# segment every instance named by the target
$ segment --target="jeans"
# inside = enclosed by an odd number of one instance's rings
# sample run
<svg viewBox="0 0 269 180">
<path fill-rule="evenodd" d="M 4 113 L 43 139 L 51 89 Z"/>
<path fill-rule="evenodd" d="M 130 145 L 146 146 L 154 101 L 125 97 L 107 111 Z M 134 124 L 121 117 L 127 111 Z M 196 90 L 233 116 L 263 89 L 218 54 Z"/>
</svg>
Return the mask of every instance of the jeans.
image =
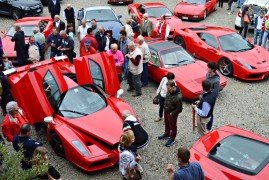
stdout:
<svg viewBox="0 0 269 180">
<path fill-rule="evenodd" d="M 164 106 L 165 98 L 160 95 L 159 96 L 159 117 L 162 118 L 163 116 Z"/>
<path fill-rule="evenodd" d="M 171 116 L 168 112 L 164 112 L 164 117 L 165 129 L 165 133 L 164 133 L 165 135 L 170 137 L 170 139 L 174 140 L 176 138 L 177 132 L 177 122 L 178 114 Z"/>
<path fill-rule="evenodd" d="M 238 0 L 238 7 L 241 7 L 243 3 L 242 0 Z"/>
<path fill-rule="evenodd" d="M 269 32 L 265 31 L 264 32 L 262 39 L 262 45 L 261 46 L 266 49 L 267 40 L 269 35 Z"/>
<path fill-rule="evenodd" d="M 123 78 L 126 79 L 128 75 L 128 65 L 129 59 L 128 58 L 124 58 L 123 70 L 124 72 Z"/>
<path fill-rule="evenodd" d="M 211 117 L 210 116 L 210 121 L 207 123 L 206 128 L 207 130 L 211 130 L 212 129 L 213 121 L 213 117 L 214 119 L 213 115 L 213 113 Z"/>
<path fill-rule="evenodd" d="M 234 12 L 235 2 L 232 2 L 230 13 L 233 14 Z"/>
<path fill-rule="evenodd" d="M 57 56 L 61 56 L 62 54 L 62 52 L 58 51 L 55 52 L 51 51 L 50 54 L 50 58 L 55 57 L 57 54 Z"/>
<path fill-rule="evenodd" d="M 148 84 L 148 62 L 144 63 L 143 64 L 143 69 L 142 73 L 141 80 L 143 86 L 147 86 Z"/>
<path fill-rule="evenodd" d="M 248 31 L 248 25 L 241 27 L 239 33 L 239 34 L 243 34 L 242 33 L 244 29 L 244 36 L 242 37 L 246 38 Z"/>
<path fill-rule="evenodd" d="M 16 51 L 17 59 L 17 60 L 19 64 L 19 66 L 24 66 L 26 64 L 25 61 L 24 54 L 23 50 L 19 51 Z"/>
<path fill-rule="evenodd" d="M 254 32 L 254 42 L 255 46 L 257 43 L 257 39 L 259 36 L 259 44 L 257 45 L 261 46 L 262 43 L 263 33 L 261 30 L 255 29 Z"/>
<path fill-rule="evenodd" d="M 233 0 L 228 0 L 228 10 L 230 10 L 233 2 Z"/>
<path fill-rule="evenodd" d="M 141 74 L 143 73 L 141 73 L 137 75 L 133 75 L 129 70 L 128 75 L 128 82 L 130 89 L 135 89 L 137 95 L 140 94 L 142 94 L 141 87 L 142 86 L 141 83 Z"/>
</svg>

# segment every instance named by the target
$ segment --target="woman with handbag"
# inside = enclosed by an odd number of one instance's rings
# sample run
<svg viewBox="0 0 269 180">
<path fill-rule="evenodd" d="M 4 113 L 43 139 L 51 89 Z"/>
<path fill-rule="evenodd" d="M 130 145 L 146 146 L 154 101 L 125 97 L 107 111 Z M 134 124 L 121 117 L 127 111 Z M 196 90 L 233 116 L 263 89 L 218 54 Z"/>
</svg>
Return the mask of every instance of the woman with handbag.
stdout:
<svg viewBox="0 0 269 180">
<path fill-rule="evenodd" d="M 251 19 L 249 13 L 248 14 L 249 8 L 250 7 L 245 7 L 243 11 L 242 10 L 241 23 L 241 27 L 239 31 L 239 34 L 241 34 L 241 36 L 244 29 L 244 33 L 243 37 L 246 38 L 248 31 L 248 27 L 251 23 Z"/>
<path fill-rule="evenodd" d="M 156 122 L 161 121 L 163 116 L 163 112 L 165 99 L 167 91 L 166 82 L 167 84 L 168 80 L 174 80 L 175 76 L 174 73 L 170 72 L 168 72 L 167 75 L 162 78 L 161 83 L 160 83 L 156 93 L 155 99 L 157 96 L 159 99 L 159 117 L 154 121 Z"/>
<path fill-rule="evenodd" d="M 136 154 L 136 146 L 134 145 L 135 139 L 135 138 L 134 134 L 132 130 L 127 130 L 129 131 L 126 131 L 121 135 L 118 149 L 120 154 L 119 155 L 119 169 L 123 176 L 123 180 L 132 180 L 130 179 L 137 180 L 142 179 L 141 173 L 144 171 L 139 163 L 140 159 L 141 161 L 141 156 Z"/>
</svg>

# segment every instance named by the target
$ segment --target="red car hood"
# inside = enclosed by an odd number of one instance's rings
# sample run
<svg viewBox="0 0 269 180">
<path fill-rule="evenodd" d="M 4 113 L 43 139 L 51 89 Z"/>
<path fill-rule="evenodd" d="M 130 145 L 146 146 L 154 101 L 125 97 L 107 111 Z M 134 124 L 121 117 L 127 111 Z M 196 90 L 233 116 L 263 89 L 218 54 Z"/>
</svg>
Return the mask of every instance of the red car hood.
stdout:
<svg viewBox="0 0 269 180">
<path fill-rule="evenodd" d="M 2 38 L 3 48 L 4 53 L 9 57 L 16 57 L 16 52 L 14 50 L 14 45 L 15 43 L 11 41 L 11 37 L 6 36 Z"/>
<path fill-rule="evenodd" d="M 69 125 L 78 130 L 95 137 L 104 142 L 110 145 L 113 145 L 119 142 L 119 139 L 122 134 L 122 129 L 123 121 L 119 115 L 108 105 L 107 107 L 101 110 L 90 115 L 75 119 L 68 120 Z"/>
<path fill-rule="evenodd" d="M 175 31 L 176 28 L 184 24 L 182 23 L 181 19 L 178 18 L 174 16 L 170 16 L 172 17 L 167 17 L 167 20 L 170 26 L 170 31 Z M 153 22 L 155 29 L 157 29 L 156 25 L 159 20 L 159 18 L 150 18 Z"/>
<path fill-rule="evenodd" d="M 186 3 L 182 2 L 181 2 L 176 6 L 175 11 L 174 13 L 191 14 L 193 15 L 202 13 L 205 9 L 205 5 L 191 4 Z"/>
<path fill-rule="evenodd" d="M 269 67 L 269 53 L 264 49 L 260 47 L 256 46 L 251 50 L 243 52 L 234 52 L 228 53 L 233 55 L 233 59 L 239 58 L 242 61 L 256 68 L 260 68 Z"/>
</svg>

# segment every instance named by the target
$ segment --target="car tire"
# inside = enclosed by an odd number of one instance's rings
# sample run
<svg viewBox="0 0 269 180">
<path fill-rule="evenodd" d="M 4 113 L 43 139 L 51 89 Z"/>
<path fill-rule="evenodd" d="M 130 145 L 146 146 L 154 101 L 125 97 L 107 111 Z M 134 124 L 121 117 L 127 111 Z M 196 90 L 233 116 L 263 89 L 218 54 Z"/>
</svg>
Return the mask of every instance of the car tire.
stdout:
<svg viewBox="0 0 269 180">
<path fill-rule="evenodd" d="M 16 21 L 21 18 L 21 14 L 19 10 L 12 10 L 11 14 L 13 19 Z"/>
<path fill-rule="evenodd" d="M 185 49 L 186 47 L 185 41 L 182 36 L 176 36 L 174 40 L 174 44 L 175 43 L 181 46 Z"/>
<path fill-rule="evenodd" d="M 225 76 L 232 76 L 233 74 L 233 66 L 230 60 L 226 58 L 221 58 L 219 61 L 218 65 L 219 69 L 219 70 L 221 73 L 222 74 Z"/>
<path fill-rule="evenodd" d="M 50 144 L 52 148 L 57 155 L 61 157 L 65 157 L 64 148 L 60 139 L 58 135 L 54 132 L 51 135 Z"/>
<path fill-rule="evenodd" d="M 204 11 L 203 19 L 205 20 L 207 16 L 207 10 Z"/>
</svg>

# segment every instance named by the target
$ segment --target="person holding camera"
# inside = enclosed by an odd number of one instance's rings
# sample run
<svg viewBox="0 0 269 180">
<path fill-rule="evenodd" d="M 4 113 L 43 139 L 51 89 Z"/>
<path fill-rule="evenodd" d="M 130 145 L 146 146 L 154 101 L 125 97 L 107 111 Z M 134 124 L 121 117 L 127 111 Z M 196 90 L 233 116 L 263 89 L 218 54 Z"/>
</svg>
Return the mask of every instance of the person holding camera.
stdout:
<svg viewBox="0 0 269 180">
<path fill-rule="evenodd" d="M 212 92 L 211 87 L 211 82 L 207 80 L 204 80 L 202 83 L 202 87 L 204 92 L 200 101 L 196 101 L 196 102 L 192 104 L 192 106 L 196 113 L 196 118 L 198 134 L 199 132 L 200 136 L 203 136 L 205 133 L 206 135 L 206 124 L 209 122 L 213 112 L 215 104 L 216 96 L 216 94 Z"/>
</svg>

